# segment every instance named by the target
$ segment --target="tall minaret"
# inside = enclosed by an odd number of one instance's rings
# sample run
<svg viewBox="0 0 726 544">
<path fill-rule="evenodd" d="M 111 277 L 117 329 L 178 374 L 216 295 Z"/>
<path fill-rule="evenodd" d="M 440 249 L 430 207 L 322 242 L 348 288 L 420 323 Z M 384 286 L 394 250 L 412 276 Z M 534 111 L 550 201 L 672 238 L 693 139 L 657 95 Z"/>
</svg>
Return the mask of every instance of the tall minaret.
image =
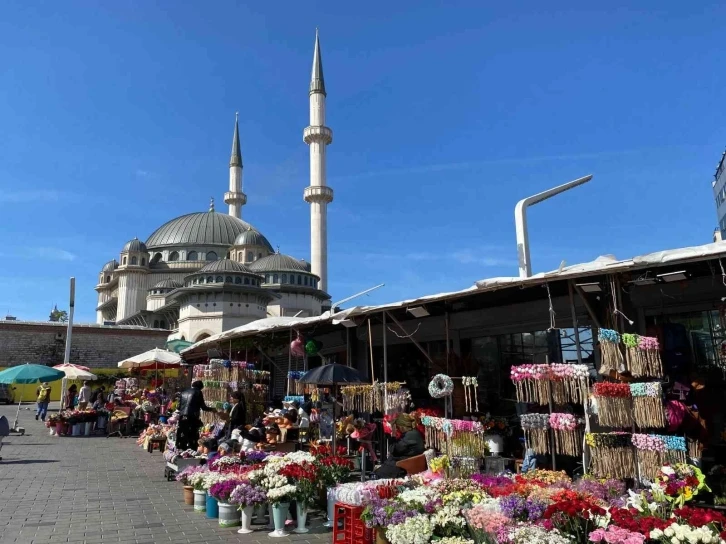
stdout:
<svg viewBox="0 0 726 544">
<path fill-rule="evenodd" d="M 326 146 L 332 142 L 332 130 L 325 125 L 325 106 L 326 94 L 318 33 L 316 28 L 316 36 L 309 94 L 310 112 L 310 125 L 304 129 L 304 142 L 309 145 L 310 153 L 310 186 L 304 190 L 304 200 L 311 205 L 311 272 L 320 277 L 319 288 L 327 292 L 327 204 L 333 201 L 333 190 L 326 185 Z"/>
<path fill-rule="evenodd" d="M 242 170 L 243 166 L 240 148 L 239 132 L 238 127 L 238 112 L 236 115 L 230 163 L 229 191 L 225 193 L 224 202 L 229 205 L 229 215 L 241 219 L 241 207 L 247 203 L 247 196 L 242 190 L 243 186 L 242 175 Z"/>
</svg>

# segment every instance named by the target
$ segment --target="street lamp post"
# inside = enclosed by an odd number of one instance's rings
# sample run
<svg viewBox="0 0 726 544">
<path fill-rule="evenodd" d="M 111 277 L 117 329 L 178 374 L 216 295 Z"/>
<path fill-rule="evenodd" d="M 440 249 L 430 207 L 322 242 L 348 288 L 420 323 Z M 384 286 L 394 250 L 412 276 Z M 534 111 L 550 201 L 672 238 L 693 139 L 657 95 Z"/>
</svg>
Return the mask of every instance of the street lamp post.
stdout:
<svg viewBox="0 0 726 544">
<path fill-rule="evenodd" d="M 568 190 L 588 182 L 592 179 L 593 175 L 588 175 L 529 197 L 520 200 L 515 207 L 515 218 L 519 271 L 520 278 L 526 278 L 532 276 L 526 213 L 528 207 L 543 201 Z"/>
</svg>

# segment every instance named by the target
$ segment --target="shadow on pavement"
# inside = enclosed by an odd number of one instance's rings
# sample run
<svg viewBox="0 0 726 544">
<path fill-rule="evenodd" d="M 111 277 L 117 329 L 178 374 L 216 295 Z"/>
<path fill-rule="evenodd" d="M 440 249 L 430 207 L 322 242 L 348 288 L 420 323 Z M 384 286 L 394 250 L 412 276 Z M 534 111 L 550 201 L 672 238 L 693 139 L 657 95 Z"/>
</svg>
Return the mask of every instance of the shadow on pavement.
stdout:
<svg viewBox="0 0 726 544">
<path fill-rule="evenodd" d="M 6 461 L 2 460 L 4 461 L 0 461 L 0 466 L 14 464 L 35 464 L 56 463 L 60 461 L 56 460 L 22 460 Z"/>
</svg>

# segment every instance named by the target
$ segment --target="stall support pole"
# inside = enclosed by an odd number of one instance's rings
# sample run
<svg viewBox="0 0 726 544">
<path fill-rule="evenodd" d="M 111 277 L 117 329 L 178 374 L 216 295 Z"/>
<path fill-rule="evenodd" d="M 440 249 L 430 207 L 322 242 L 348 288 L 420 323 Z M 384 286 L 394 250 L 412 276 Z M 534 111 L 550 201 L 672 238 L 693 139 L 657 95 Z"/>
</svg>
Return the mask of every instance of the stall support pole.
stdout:
<svg viewBox="0 0 726 544">
<path fill-rule="evenodd" d="M 383 370 L 384 392 L 384 415 L 388 413 L 388 394 L 386 385 L 388 382 L 388 372 L 387 349 L 387 340 L 386 317 L 386 313 L 384 310 L 382 320 L 383 342 Z"/>
<path fill-rule="evenodd" d="M 74 312 L 75 300 L 75 277 L 70 277 L 70 301 L 68 319 L 67 331 L 64 358 L 64 364 L 70 364 L 70 356 L 72 341 L 72 333 Z"/>
<path fill-rule="evenodd" d="M 370 318 L 367 320 L 368 324 L 369 348 L 370 361 L 371 371 L 371 383 L 375 383 L 374 359 L 372 333 Z"/>
<path fill-rule="evenodd" d="M 574 295 L 573 281 L 568 281 L 568 287 L 571 311 L 576 347 L 576 351 L 578 364 L 583 364 L 582 353 L 579 331 L 579 323 L 576 310 Z M 583 475 L 587 475 L 589 463 L 590 455 L 588 446 L 584 436 L 582 446 L 583 455 L 582 459 L 583 465 Z M 588 398 L 585 398 L 583 402 L 585 426 L 585 433 L 590 433 L 590 423 L 588 409 Z"/>
</svg>

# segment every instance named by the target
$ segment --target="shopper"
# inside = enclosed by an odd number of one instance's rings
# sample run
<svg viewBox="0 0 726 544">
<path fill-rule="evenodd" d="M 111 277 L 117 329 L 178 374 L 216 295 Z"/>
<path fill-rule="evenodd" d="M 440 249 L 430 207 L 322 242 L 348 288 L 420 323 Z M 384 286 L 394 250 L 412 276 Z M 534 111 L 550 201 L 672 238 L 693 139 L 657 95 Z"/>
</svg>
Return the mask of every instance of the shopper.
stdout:
<svg viewBox="0 0 726 544">
<path fill-rule="evenodd" d="M 92 405 L 96 405 L 97 402 L 101 405 L 105 404 L 106 401 L 105 396 L 105 386 L 100 386 L 94 390 L 91 396 L 90 401 Z"/>
<path fill-rule="evenodd" d="M 232 405 L 229 415 L 229 419 L 227 427 L 226 438 L 230 439 L 233 431 L 236 429 L 240 429 L 244 427 L 246 420 L 246 405 L 244 397 L 240 391 L 233 391 L 229 397 L 229 401 Z"/>
<path fill-rule="evenodd" d="M 65 397 L 64 408 L 68 410 L 72 410 L 74 409 L 77 391 L 77 387 L 76 384 L 71 384 L 66 392 Z"/>
<path fill-rule="evenodd" d="M 82 411 L 87 409 L 89 403 L 91 399 L 92 392 L 91 388 L 88 383 L 88 381 L 84 381 L 81 389 L 79 393 L 78 398 L 79 404 L 78 409 Z"/>
<path fill-rule="evenodd" d="M 199 430 L 202 424 L 200 417 L 200 411 L 214 412 L 216 409 L 206 406 L 202 392 L 203 384 L 201 381 L 195 381 L 190 388 L 182 392 L 179 405 L 180 418 L 177 435 L 177 450 L 182 451 L 192 448 L 197 444 L 199 437 Z"/>
<path fill-rule="evenodd" d="M 50 400 L 51 388 L 47 382 L 43 382 L 38 388 L 36 392 L 37 398 L 37 410 L 35 418 L 36 420 L 41 419 L 41 421 L 45 421 Z"/>
</svg>

